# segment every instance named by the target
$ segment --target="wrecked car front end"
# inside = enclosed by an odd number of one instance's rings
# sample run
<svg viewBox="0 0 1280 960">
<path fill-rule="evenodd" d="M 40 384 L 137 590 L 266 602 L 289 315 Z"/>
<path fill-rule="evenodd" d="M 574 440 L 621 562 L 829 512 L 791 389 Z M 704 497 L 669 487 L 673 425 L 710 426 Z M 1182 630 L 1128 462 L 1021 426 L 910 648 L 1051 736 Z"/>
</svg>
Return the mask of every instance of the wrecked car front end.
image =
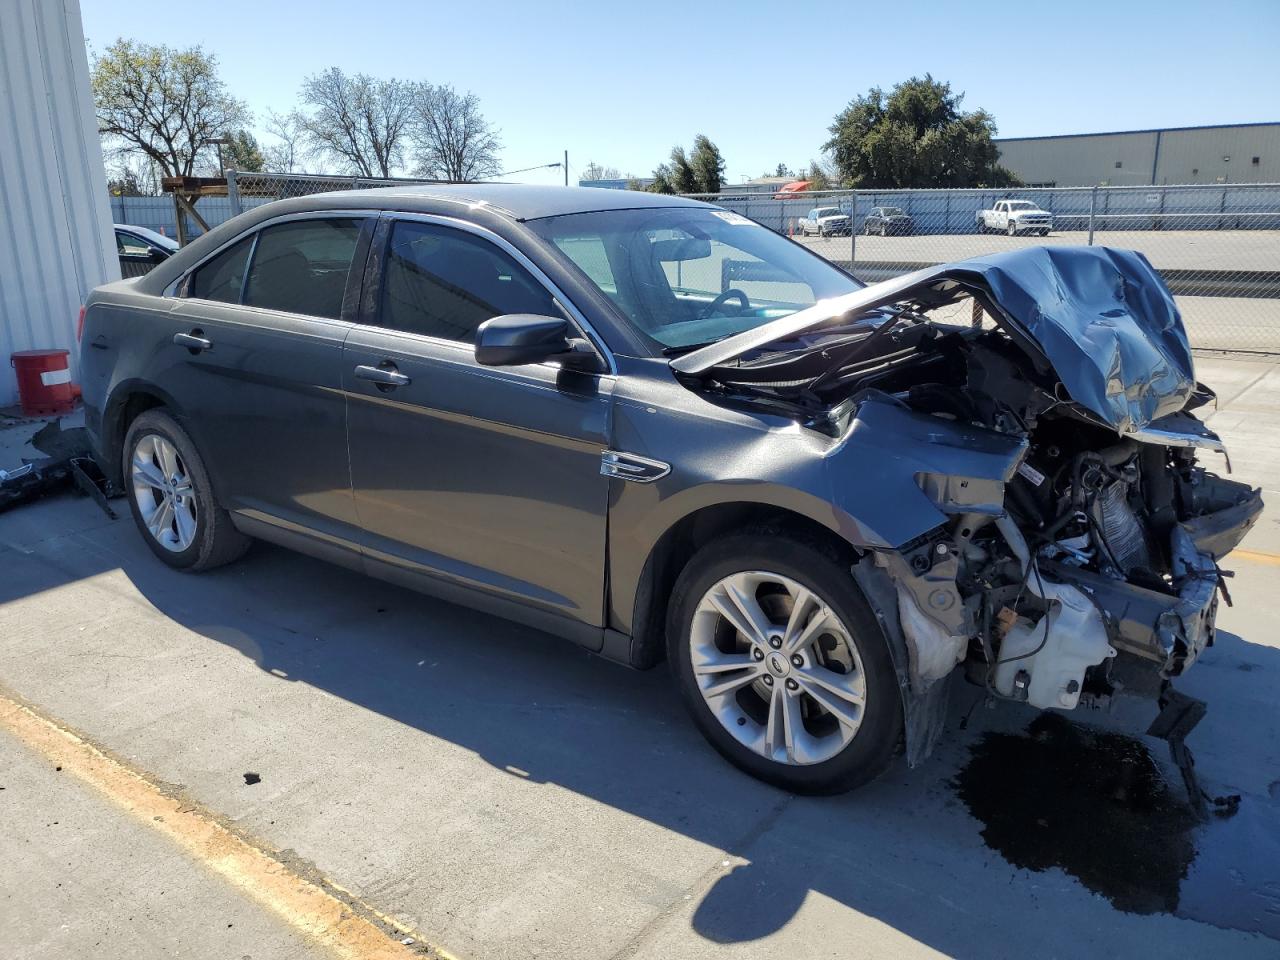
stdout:
<svg viewBox="0 0 1280 960">
<path fill-rule="evenodd" d="M 940 728 L 943 679 L 959 668 L 993 695 L 1043 708 L 1069 709 L 1123 690 L 1157 696 L 1211 644 L 1218 597 L 1230 598 L 1219 562 L 1243 538 L 1262 510 L 1260 491 L 1215 474 L 1200 458 L 1226 456 L 1220 440 L 1194 413 L 1213 398 L 1194 378 L 1190 350 L 1176 305 L 1159 276 L 1140 254 L 1094 247 L 1030 249 L 933 268 L 877 285 L 678 358 L 671 365 L 685 382 L 720 402 L 791 410 L 806 426 L 833 439 L 826 456 L 832 500 L 853 520 L 844 535 L 862 551 L 852 573 L 876 611 L 895 653 L 906 707 L 908 760 L 925 756 Z"/>
</svg>

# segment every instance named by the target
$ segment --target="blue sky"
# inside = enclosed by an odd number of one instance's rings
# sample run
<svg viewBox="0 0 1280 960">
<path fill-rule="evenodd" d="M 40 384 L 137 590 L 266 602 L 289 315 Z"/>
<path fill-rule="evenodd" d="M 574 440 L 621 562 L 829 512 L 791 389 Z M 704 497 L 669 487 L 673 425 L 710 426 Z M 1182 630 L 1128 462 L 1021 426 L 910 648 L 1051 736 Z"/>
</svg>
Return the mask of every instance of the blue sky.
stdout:
<svg viewBox="0 0 1280 960">
<path fill-rule="evenodd" d="M 198 42 L 218 56 L 227 85 L 262 118 L 267 108 L 291 109 L 303 77 L 335 64 L 346 71 L 451 84 L 479 95 L 486 115 L 502 132 L 504 170 L 554 162 L 568 149 L 573 179 L 590 160 L 646 175 L 678 144 L 705 132 L 721 148 L 733 183 L 784 163 L 794 167 L 818 156 L 832 118 L 854 95 L 928 71 L 966 94 L 964 106 L 993 112 L 1003 137 L 1171 126 L 1280 120 L 1280 0 L 1197 3 L 1184 2 L 850 3 L 540 3 L 311 0 L 305 3 L 227 0 L 177 13 L 189 5 L 143 0 L 80 0 L 90 49 L 101 49 L 120 36 L 183 47 Z M 528 182 L 559 182 L 559 170 L 513 177 Z"/>
</svg>

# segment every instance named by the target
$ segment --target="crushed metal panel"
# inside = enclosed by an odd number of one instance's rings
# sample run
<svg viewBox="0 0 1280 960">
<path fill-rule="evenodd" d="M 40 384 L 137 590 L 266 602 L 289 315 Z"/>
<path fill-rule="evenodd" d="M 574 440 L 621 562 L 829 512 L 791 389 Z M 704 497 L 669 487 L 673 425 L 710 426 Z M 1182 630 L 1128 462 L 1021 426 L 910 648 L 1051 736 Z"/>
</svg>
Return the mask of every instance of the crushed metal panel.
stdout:
<svg viewBox="0 0 1280 960">
<path fill-rule="evenodd" d="M 889 304 L 911 301 L 931 308 L 973 294 L 992 308 L 999 323 L 1038 350 L 1053 368 L 1072 399 L 1121 433 L 1131 433 L 1183 408 L 1196 390 L 1191 352 L 1180 313 L 1165 283 L 1142 254 L 1107 247 L 1033 247 L 944 265 L 883 282 L 805 310 L 676 358 L 670 365 L 678 374 L 701 375 L 772 343 L 784 341 L 837 318 L 852 319 Z"/>
</svg>

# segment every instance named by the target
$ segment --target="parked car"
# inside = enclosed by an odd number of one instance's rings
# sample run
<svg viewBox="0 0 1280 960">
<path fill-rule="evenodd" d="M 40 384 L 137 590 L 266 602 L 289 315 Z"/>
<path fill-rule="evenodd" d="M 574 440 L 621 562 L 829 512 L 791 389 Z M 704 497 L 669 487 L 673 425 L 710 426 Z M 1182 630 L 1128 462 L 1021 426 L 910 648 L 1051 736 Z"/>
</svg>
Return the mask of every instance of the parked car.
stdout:
<svg viewBox="0 0 1280 960">
<path fill-rule="evenodd" d="M 115 224 L 114 230 L 122 277 L 129 278 L 144 275 L 179 249 L 179 245 L 171 239 L 151 229 L 131 225 Z"/>
<path fill-rule="evenodd" d="M 842 213 L 836 206 L 811 209 L 799 222 L 799 229 L 802 236 L 807 236 L 814 234 L 824 237 L 839 235 L 849 235 L 851 231 L 851 221 L 849 215 Z"/>
<path fill-rule="evenodd" d="M 849 789 L 879 774 L 901 748 L 913 764 L 930 751 L 957 666 L 997 697 L 1064 710 L 1117 688 L 1160 690 L 1212 641 L 1219 563 L 1259 515 L 1260 493 L 1197 465 L 1196 449 L 1222 446 L 1193 413 L 1210 395 L 1196 384 L 1187 341 L 1169 291 L 1142 256 L 1099 247 L 1020 250 L 924 270 L 868 288 L 800 245 L 732 212 L 682 198 L 620 191 L 471 183 L 321 194 L 262 205 L 209 232 L 139 279 L 98 287 L 84 309 L 80 363 L 86 422 L 104 471 L 125 490 L 137 528 L 156 557 L 177 570 L 202 571 L 237 559 L 257 537 L 560 635 L 638 669 L 665 658 L 694 722 L 722 755 L 753 775 L 795 791 Z M 948 324 L 928 311 L 973 295 L 996 325 Z"/>
<path fill-rule="evenodd" d="M 914 224 L 913 220 L 901 207 L 886 206 L 873 208 L 864 220 L 864 233 L 868 235 L 877 234 L 881 236 L 898 235 L 908 235 L 913 232 Z"/>
<path fill-rule="evenodd" d="M 1000 200 L 990 209 L 977 211 L 976 220 L 979 233 L 996 232 L 1003 232 L 1010 236 L 1014 236 L 1020 233 L 1048 236 L 1053 226 L 1052 214 L 1039 208 L 1036 204 L 1025 200 Z"/>
</svg>

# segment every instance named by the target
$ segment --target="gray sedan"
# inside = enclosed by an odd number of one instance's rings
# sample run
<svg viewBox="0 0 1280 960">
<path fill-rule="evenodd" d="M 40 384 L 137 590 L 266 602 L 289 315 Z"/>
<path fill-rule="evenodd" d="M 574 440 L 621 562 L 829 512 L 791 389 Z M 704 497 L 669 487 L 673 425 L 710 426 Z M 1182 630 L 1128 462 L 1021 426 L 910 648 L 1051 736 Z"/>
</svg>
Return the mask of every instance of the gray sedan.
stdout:
<svg viewBox="0 0 1280 960">
<path fill-rule="evenodd" d="M 627 191 L 468 184 L 315 195 L 261 206 L 209 232 L 138 279 L 101 286 L 87 302 L 80 353 L 86 420 L 104 470 L 125 490 L 138 528 L 157 559 L 192 572 L 235 561 L 257 537 L 557 634 L 637 669 L 666 660 L 695 722 L 722 755 L 752 774 L 797 792 L 847 790 L 881 773 L 900 749 L 915 763 L 937 738 L 951 674 L 959 668 L 995 696 L 1061 710 L 1107 694 L 1125 676 L 1177 677 L 1211 640 L 1219 562 L 1259 514 L 1258 493 L 1204 472 L 1195 449 L 1221 446 L 1191 411 L 1203 401 L 1172 298 L 1142 258 L 1101 248 L 1018 251 L 865 287 L 824 259 L 737 214 L 690 200 Z M 945 322 L 970 297 L 995 325 Z"/>
</svg>

